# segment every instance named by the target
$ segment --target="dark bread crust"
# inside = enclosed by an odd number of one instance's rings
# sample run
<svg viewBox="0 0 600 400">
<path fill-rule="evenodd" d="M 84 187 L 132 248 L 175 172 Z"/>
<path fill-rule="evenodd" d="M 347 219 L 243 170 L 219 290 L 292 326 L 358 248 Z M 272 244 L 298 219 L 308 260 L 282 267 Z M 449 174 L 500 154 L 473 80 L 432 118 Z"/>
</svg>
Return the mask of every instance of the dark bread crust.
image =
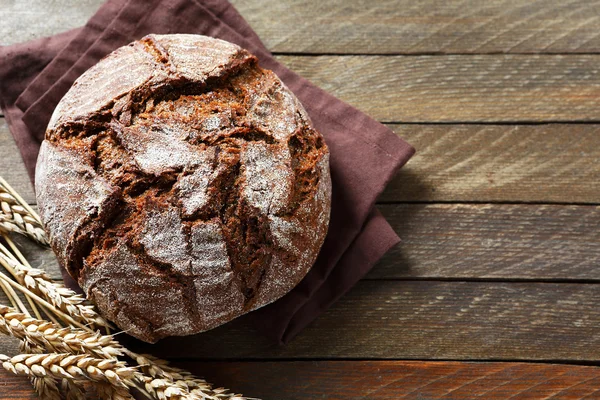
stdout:
<svg viewBox="0 0 600 400">
<path fill-rule="evenodd" d="M 296 98 L 272 72 L 260 68 L 255 57 L 232 43 L 197 35 L 151 35 L 115 51 L 80 77 L 56 108 L 42 145 L 36 172 L 36 191 L 40 212 L 59 262 L 75 278 L 104 315 L 132 335 L 151 343 L 163 337 L 191 334 L 207 330 L 280 298 L 298 283 L 314 263 L 328 228 L 331 192 L 327 147 Z"/>
</svg>

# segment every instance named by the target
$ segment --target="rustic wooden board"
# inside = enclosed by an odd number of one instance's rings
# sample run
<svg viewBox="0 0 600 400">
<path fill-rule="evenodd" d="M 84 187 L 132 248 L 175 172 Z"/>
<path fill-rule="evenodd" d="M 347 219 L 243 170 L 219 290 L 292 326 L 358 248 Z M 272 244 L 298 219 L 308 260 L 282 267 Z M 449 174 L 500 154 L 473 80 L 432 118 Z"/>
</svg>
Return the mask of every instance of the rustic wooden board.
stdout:
<svg viewBox="0 0 600 400">
<path fill-rule="evenodd" d="M 392 129 L 414 146 L 417 152 L 390 183 L 379 200 L 385 202 L 408 201 L 448 201 L 570 203 L 600 203 L 600 125 L 590 124 L 502 125 L 390 125 Z"/>
<path fill-rule="evenodd" d="M 517 202 L 600 203 L 600 143 L 600 125 L 592 124 L 506 125 L 431 125 L 397 124 L 389 126 L 417 149 L 417 153 L 390 183 L 379 200 L 385 202 L 410 201 L 440 201 Z M 19 153 L 9 132 L 5 119 L 0 118 L 0 173 L 28 202 L 35 203 L 35 197 Z"/>
<path fill-rule="evenodd" d="M 287 400 L 324 399 L 333 400 L 362 399 L 379 400 L 402 399 L 529 399 L 535 398 L 578 399 L 591 394 L 591 398 L 600 398 L 597 391 L 600 386 L 600 368 L 575 366 L 514 363 L 475 363 L 384 361 L 317 361 L 313 362 L 236 362 L 183 364 L 182 366 L 193 369 L 214 384 L 230 387 L 249 396 L 254 396 L 267 400 L 283 399 Z"/>
<path fill-rule="evenodd" d="M 359 0 L 348 0 L 289 2 L 274 0 L 259 1 L 233 0 L 235 4 L 272 51 L 319 53 L 453 53 L 544 52 L 597 52 L 600 48 L 600 41 L 596 28 L 600 22 L 600 5 L 596 2 L 583 1 L 565 2 L 553 0 L 540 3 L 523 0 L 512 1 L 500 0 L 483 2 L 474 0 L 460 1 L 456 0 L 440 2 L 433 0 L 418 1 L 406 0 L 382 0 L 372 4 Z"/>
<path fill-rule="evenodd" d="M 411 54 L 434 53 L 525 53 L 549 52 L 558 53 L 583 52 L 599 52 L 600 40 L 596 29 L 600 21 L 600 5 L 596 2 L 581 0 L 567 2 L 551 0 L 542 3 L 523 0 L 500 0 L 484 2 L 473 0 L 454 0 L 443 2 L 428 0 L 416 2 L 411 0 L 381 0 L 367 6 L 362 0 L 344 0 L 289 2 L 274 0 L 232 0 L 234 4 L 271 50 L 276 52 L 333 53 L 398 53 Z M 26 2 L 0 1 L 4 23 L 0 27 L 0 44 L 9 44 L 52 34 L 83 25 L 104 0 L 63 0 L 49 1 L 36 0 Z"/>
<path fill-rule="evenodd" d="M 434 279 L 489 280 L 600 281 L 600 230 L 600 207 L 592 206 L 472 204 L 392 204 L 378 207 L 404 241 L 388 253 L 366 278 L 371 279 Z M 61 279 L 55 258 L 50 251 L 14 234 L 15 239 L 30 262 L 47 270 L 54 278 Z"/>
<path fill-rule="evenodd" d="M 32 185 L 24 165 L 19 151 L 10 132 L 5 118 L 0 118 L 0 174 L 27 202 L 31 204 L 35 203 L 35 197 Z"/>
<path fill-rule="evenodd" d="M 392 122 L 511 122 L 574 121 L 600 121 L 597 111 L 597 100 L 600 95 L 600 75 L 599 71 L 600 55 L 454 55 L 409 57 L 403 56 L 283 56 L 277 57 L 286 65 L 319 86 L 381 121 Z"/>
<path fill-rule="evenodd" d="M 105 0 L 34 0 L 22 1 L 0 0 L 0 10 L 2 21 L 0 25 L 0 45 L 6 45 L 21 42 L 55 34 L 84 25 Z"/>
<path fill-rule="evenodd" d="M 519 363 L 468 363 L 446 362 L 378 361 L 285 361 L 281 362 L 227 362 L 181 363 L 181 367 L 190 369 L 216 386 L 223 386 L 246 395 L 266 400 L 310 400 L 320 398 L 331 400 L 341 400 L 438 399 L 492 399 L 521 398 L 556 398 L 561 399 L 600 398 L 597 391 L 600 384 L 600 368 L 566 365 Z M 36 399 L 26 378 L 16 377 L 4 370 L 0 370 L 0 395 L 4 399 Z"/>
<path fill-rule="evenodd" d="M 600 299 L 600 285 L 589 284 L 512 282 L 371 281 L 362 281 L 290 343 L 283 347 L 277 346 L 253 329 L 250 318 L 243 317 L 219 328 L 191 338 L 170 338 L 151 346 L 135 342 L 127 342 L 133 348 L 143 352 L 151 352 L 166 358 L 185 360 L 198 359 L 423 359 L 440 360 L 524 360 L 587 362 L 600 363 L 600 334 L 597 328 L 600 323 L 600 311 L 597 306 Z M 0 342 L 0 353 L 14 354 L 18 348 L 16 342 L 3 338 Z"/>
<path fill-rule="evenodd" d="M 195 337 L 166 339 L 153 346 L 142 346 L 141 351 L 152 351 L 161 356 L 177 359 L 324 359 L 334 358 L 349 359 L 505 360 L 527 360 L 593 362 L 600 362 L 600 308 L 600 285 L 583 284 L 418 281 L 362 281 L 285 347 L 278 347 L 253 330 L 247 317 Z M 140 344 L 130 344 L 137 349 Z"/>
<path fill-rule="evenodd" d="M 406 205 L 380 205 L 379 208 L 403 241 L 400 245 L 390 251 L 373 270 L 369 275 L 369 279 L 382 279 L 399 278 L 417 279 L 428 278 L 432 279 L 561 280 L 598 281 L 600 277 L 600 207 L 595 206 L 471 204 L 456 204 Z"/>
<path fill-rule="evenodd" d="M 383 122 L 511 122 L 540 122 L 599 121 L 596 101 L 600 93 L 599 55 L 481 55 L 455 56 L 421 56 L 417 57 L 395 56 L 278 56 L 281 61 L 319 86 Z"/>
<path fill-rule="evenodd" d="M 600 398 L 598 368 L 543 364 L 386 361 L 396 359 L 467 360 L 533 360 L 600 364 L 600 310 L 599 259 L 600 179 L 600 124 L 555 124 L 559 122 L 599 122 L 596 102 L 600 95 L 599 50 L 600 3 L 582 0 L 531 2 L 525 0 L 439 1 L 382 0 L 367 6 L 363 0 L 290 2 L 233 0 L 271 50 L 281 53 L 279 59 L 320 86 L 384 122 L 442 123 L 438 125 L 404 124 L 391 127 L 417 147 L 418 153 L 382 194 L 381 202 L 459 202 L 564 203 L 551 205 L 521 204 L 386 204 L 378 206 L 405 241 L 386 256 L 362 282 L 286 347 L 277 347 L 256 332 L 247 316 L 196 338 L 169 339 L 152 348 L 158 355 L 191 362 L 191 367 L 216 383 L 265 399 L 280 399 L 499 398 Z M 7 44 L 51 34 L 82 25 L 104 0 L 1 2 L 0 44 Z M 4 120 L 0 120 L 0 171 L 30 203 L 36 200 Z M 0 371 L 0 398 L 34 399 L 27 381 Z M 34 265 L 43 265 L 57 279 L 59 273 L 52 253 L 24 240 L 18 241 Z M 1 338 L 0 352 L 15 353 L 16 342 Z M 587 53 L 576 55 L 527 55 L 523 53 Z M 354 56 L 350 54 L 386 54 L 390 56 Z M 200 362 L 194 359 L 238 361 Z"/>
<path fill-rule="evenodd" d="M 20 376 L 16 376 L 0 367 L 0 398 L 4 400 L 12 399 L 17 400 L 29 400 L 40 399 L 34 392 L 28 378 Z"/>
</svg>

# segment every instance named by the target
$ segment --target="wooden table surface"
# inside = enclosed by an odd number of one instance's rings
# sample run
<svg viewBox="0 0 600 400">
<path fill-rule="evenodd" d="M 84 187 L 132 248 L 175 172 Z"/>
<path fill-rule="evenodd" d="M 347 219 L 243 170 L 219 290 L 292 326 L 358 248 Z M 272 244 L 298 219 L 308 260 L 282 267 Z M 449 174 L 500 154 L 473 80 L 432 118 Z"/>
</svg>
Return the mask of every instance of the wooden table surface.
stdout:
<svg viewBox="0 0 600 400">
<path fill-rule="evenodd" d="M 344 399 L 600 398 L 600 306 L 600 2 L 585 0 L 493 0 L 371 0 L 234 0 L 237 7 L 279 60 L 316 84 L 386 124 L 416 147 L 418 153 L 400 172 L 380 198 L 378 207 L 403 239 L 358 285 L 286 347 L 274 346 L 250 328 L 243 318 L 207 333 L 202 347 L 190 347 L 183 338 L 161 354 L 206 376 L 210 381 L 265 400 Z M 10 44 L 52 34 L 84 24 L 103 0 L 0 0 L 0 44 Z M 34 194 L 4 118 L 0 120 L 0 173 L 33 204 Z M 0 372 L 1 398 L 34 399 L 28 381 Z M 33 260 L 59 277 L 53 256 L 21 240 Z M 15 342 L 1 338 L 0 351 L 16 352 Z"/>
</svg>

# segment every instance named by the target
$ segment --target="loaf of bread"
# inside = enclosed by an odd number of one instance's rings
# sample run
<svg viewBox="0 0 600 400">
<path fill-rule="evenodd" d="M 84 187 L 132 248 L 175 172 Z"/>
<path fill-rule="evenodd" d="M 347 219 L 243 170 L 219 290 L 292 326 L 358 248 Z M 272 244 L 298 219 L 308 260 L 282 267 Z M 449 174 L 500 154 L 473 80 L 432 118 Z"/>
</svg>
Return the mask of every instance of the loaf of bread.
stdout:
<svg viewBox="0 0 600 400">
<path fill-rule="evenodd" d="M 299 283 L 313 264 L 326 235 L 329 220 L 331 191 L 328 148 L 297 99 L 273 72 L 259 68 L 257 58 L 234 44 L 201 35 L 151 35 L 114 51 L 80 77 L 58 105 L 49 124 L 38 160 L 35 185 L 40 214 L 59 262 L 80 285 L 102 314 L 128 333 L 150 343 L 167 336 L 181 336 L 208 330 L 280 298 Z"/>
</svg>

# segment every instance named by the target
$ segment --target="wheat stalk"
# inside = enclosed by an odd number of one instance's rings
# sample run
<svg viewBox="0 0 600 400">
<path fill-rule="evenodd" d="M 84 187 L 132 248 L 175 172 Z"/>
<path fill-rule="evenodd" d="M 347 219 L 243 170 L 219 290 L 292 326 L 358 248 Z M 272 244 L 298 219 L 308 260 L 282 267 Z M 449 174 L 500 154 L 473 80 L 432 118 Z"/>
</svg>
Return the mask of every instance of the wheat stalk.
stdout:
<svg viewBox="0 0 600 400">
<path fill-rule="evenodd" d="M 92 332 L 94 331 L 76 320 L 66 313 L 61 310 L 57 308 L 46 300 L 38 295 L 34 293 L 24 286 L 12 280 L 6 275 L 4 273 L 0 273 L 0 280 L 34 300 L 39 304 L 51 310 L 55 314 L 60 317 L 61 320 L 69 325 L 70 325 Z M 60 323 L 54 322 L 58 325 Z"/>
<path fill-rule="evenodd" d="M 39 295 L 50 302 L 54 306 L 70 316 L 77 321 L 88 326 L 92 329 L 96 329 L 100 327 L 110 329 L 110 324 L 96 312 L 93 306 L 79 294 L 61 284 L 55 282 L 47 275 L 45 271 L 31 267 L 8 257 L 5 252 L 6 248 L 0 244 L 0 263 L 16 276 L 17 280 L 34 293 Z"/>
<path fill-rule="evenodd" d="M 112 359 L 123 354 L 122 347 L 119 343 L 113 340 L 111 336 L 102 335 L 72 327 L 62 328 L 51 322 L 32 318 L 0 304 L 0 332 L 25 341 L 31 345 L 53 352 L 80 354 L 84 353 L 96 357 Z"/>
<path fill-rule="evenodd" d="M 9 232 L 15 232 L 26 236 L 44 245 L 48 245 L 48 241 L 40 219 L 38 215 L 18 194 L 4 179 L 0 177 L 0 227 Z"/>
<path fill-rule="evenodd" d="M 0 304 L 0 332 L 22 340 L 31 347 L 42 349 L 50 352 L 80 354 L 85 354 L 98 358 L 114 359 L 118 356 L 125 354 L 131 357 L 140 366 L 146 377 L 142 375 L 136 376 L 136 380 L 143 384 L 146 390 L 159 399 L 197 398 L 210 399 L 242 399 L 224 390 L 214 389 L 204 380 L 195 377 L 188 372 L 168 365 L 166 362 L 147 355 L 140 355 L 128 350 L 109 336 L 93 333 L 77 328 L 61 328 L 50 322 L 29 317 L 6 306 Z"/>
</svg>

